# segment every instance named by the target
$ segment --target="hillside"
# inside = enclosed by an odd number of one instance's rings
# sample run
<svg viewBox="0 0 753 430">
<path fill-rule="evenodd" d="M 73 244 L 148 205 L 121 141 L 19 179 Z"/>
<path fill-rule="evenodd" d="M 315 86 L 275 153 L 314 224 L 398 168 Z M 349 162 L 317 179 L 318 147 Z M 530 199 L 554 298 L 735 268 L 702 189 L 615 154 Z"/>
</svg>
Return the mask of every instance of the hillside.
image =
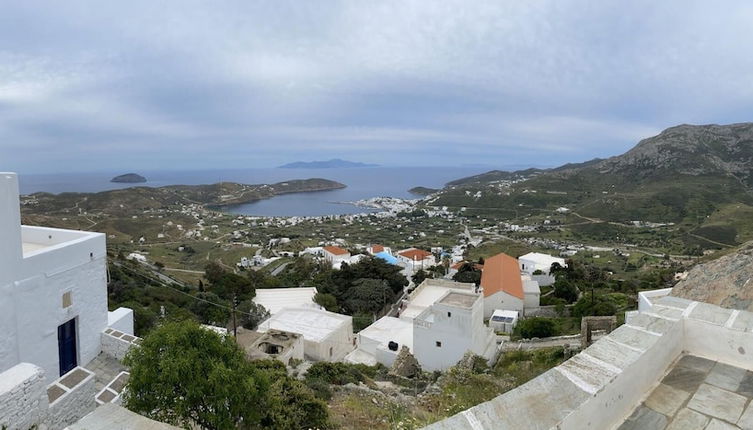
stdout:
<svg viewBox="0 0 753 430">
<path fill-rule="evenodd" d="M 753 243 L 746 243 L 738 252 L 724 256 L 716 260 L 695 266 L 688 274 L 687 278 L 674 286 L 672 295 L 693 300 L 719 305 L 726 308 L 742 310 L 753 311 L 753 289 L 748 285 L 753 277 Z"/>
<path fill-rule="evenodd" d="M 326 179 L 312 178 L 313 179 L 293 180 L 272 184 L 263 184 L 251 185 L 228 182 L 205 185 L 179 185 L 159 187 L 137 187 L 93 193 L 63 193 L 59 194 L 37 193 L 22 197 L 22 209 L 24 214 L 45 213 L 67 213 L 92 212 L 127 213 L 187 204 L 198 204 L 210 207 L 218 207 L 241 204 L 289 193 L 324 191 L 345 188 L 344 184 Z"/>
<path fill-rule="evenodd" d="M 701 236 L 721 245 L 734 245 L 753 238 L 753 227 L 746 216 L 753 207 L 753 122 L 727 125 L 681 126 L 669 128 L 656 136 L 642 140 L 631 150 L 621 155 L 602 160 L 597 159 L 546 170 L 532 169 L 514 172 L 495 171 L 450 182 L 440 195 L 427 203 L 438 206 L 477 208 L 487 214 L 491 209 L 508 216 L 523 213 L 546 213 L 563 206 L 584 217 L 616 223 L 639 221 L 680 224 L 692 235 Z"/>
</svg>

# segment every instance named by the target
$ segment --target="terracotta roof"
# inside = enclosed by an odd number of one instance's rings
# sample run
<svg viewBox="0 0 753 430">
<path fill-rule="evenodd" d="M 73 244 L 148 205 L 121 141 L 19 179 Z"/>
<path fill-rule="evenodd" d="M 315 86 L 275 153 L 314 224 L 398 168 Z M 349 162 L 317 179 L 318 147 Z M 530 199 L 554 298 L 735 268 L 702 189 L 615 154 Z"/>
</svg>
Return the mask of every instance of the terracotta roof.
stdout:
<svg viewBox="0 0 753 430">
<path fill-rule="evenodd" d="M 405 257 L 414 261 L 419 261 L 434 255 L 429 252 L 420 249 L 412 248 L 414 249 L 409 249 L 398 253 L 398 255 Z"/>
<path fill-rule="evenodd" d="M 323 249 L 326 251 L 335 255 L 341 255 L 348 254 L 348 251 L 342 248 L 335 246 L 325 246 Z"/>
<path fill-rule="evenodd" d="M 371 246 L 372 252 L 375 254 L 384 251 L 384 247 L 381 245 L 373 245 Z"/>
<path fill-rule="evenodd" d="M 481 285 L 484 291 L 484 296 L 487 297 L 501 291 L 521 299 L 525 299 L 519 266 L 516 259 L 506 254 L 502 253 L 485 260 L 484 267 L 481 279 Z"/>
</svg>

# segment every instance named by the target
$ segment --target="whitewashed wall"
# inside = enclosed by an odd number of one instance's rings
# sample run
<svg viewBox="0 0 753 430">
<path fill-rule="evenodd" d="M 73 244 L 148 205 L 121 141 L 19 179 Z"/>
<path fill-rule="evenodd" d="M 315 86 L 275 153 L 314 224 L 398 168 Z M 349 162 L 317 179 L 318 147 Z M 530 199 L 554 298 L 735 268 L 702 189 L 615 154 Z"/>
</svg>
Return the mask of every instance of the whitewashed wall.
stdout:
<svg viewBox="0 0 753 430">
<path fill-rule="evenodd" d="M 503 291 L 501 291 L 484 298 L 484 318 L 486 319 L 490 318 L 495 309 L 506 310 L 512 310 L 522 312 L 524 308 L 524 300 L 509 294 Z"/>
<path fill-rule="evenodd" d="M 48 407 L 48 400 L 43 369 L 30 363 L 20 363 L 0 374 L 0 429 L 3 425 L 8 426 L 8 430 L 27 430 L 33 426 L 42 424 L 45 420 Z"/>
</svg>

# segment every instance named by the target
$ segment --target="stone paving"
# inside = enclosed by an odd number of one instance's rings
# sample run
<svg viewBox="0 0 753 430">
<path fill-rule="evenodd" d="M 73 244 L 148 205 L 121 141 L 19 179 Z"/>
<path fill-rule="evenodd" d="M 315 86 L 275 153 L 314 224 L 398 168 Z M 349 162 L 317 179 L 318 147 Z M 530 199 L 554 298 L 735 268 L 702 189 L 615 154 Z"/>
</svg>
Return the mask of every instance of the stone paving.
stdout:
<svg viewBox="0 0 753 430">
<path fill-rule="evenodd" d="M 100 353 L 98 356 L 84 367 L 95 374 L 95 387 L 97 392 L 101 391 L 104 387 L 108 384 L 122 372 L 128 369 L 116 359 L 105 353 Z"/>
<path fill-rule="evenodd" d="M 753 372 L 696 356 L 686 355 L 676 362 L 672 369 L 663 379 L 660 384 L 617 430 L 753 430 Z"/>
</svg>

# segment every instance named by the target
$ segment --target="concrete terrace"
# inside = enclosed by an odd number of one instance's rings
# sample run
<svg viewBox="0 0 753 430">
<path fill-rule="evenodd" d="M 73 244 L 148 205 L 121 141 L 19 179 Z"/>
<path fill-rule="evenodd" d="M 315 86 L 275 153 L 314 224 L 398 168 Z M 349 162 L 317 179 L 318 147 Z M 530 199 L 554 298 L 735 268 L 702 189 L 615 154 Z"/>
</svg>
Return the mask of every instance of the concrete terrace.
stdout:
<svg viewBox="0 0 753 430">
<path fill-rule="evenodd" d="M 734 429 L 753 430 L 753 313 L 722 308 L 718 306 L 667 296 L 668 291 L 641 304 L 641 311 L 626 314 L 626 323 L 567 361 L 523 385 L 502 395 L 427 427 L 433 430 L 445 429 L 472 430 L 494 429 L 609 430 L 702 429 L 707 430 Z"/>
</svg>

